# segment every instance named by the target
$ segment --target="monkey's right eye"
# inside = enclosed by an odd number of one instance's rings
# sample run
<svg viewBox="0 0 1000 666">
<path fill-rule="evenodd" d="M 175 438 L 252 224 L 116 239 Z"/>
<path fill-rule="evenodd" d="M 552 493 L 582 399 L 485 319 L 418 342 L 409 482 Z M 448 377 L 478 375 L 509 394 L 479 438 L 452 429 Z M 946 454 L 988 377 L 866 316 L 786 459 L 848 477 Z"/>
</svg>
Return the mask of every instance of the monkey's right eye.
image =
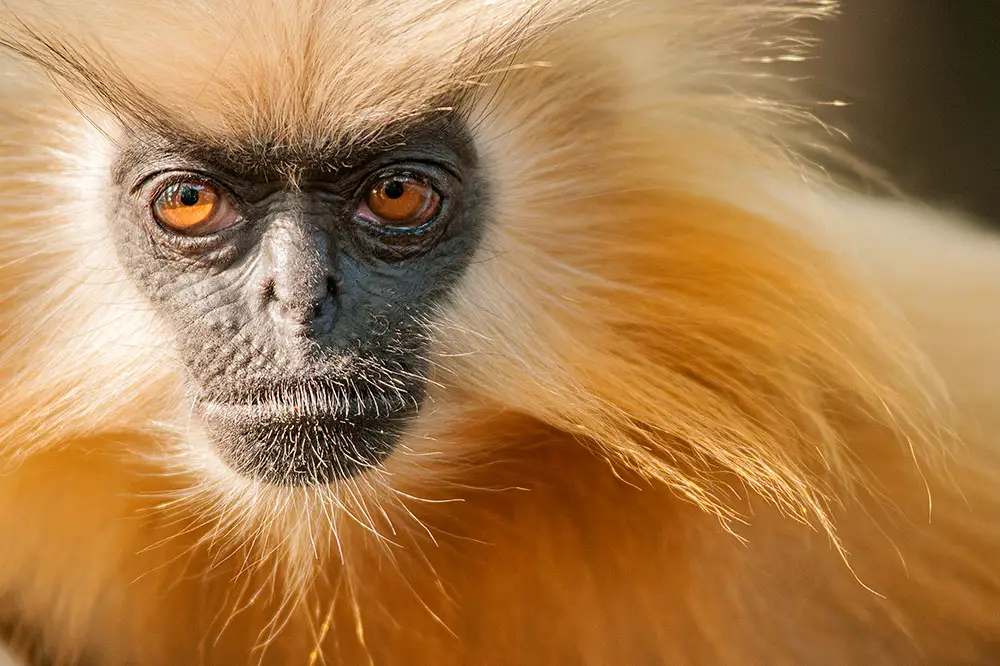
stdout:
<svg viewBox="0 0 1000 666">
<path fill-rule="evenodd" d="M 211 234 L 233 225 L 238 219 L 237 212 L 228 199 L 219 189 L 205 182 L 191 181 L 171 184 L 160 191 L 154 200 L 152 206 L 153 215 L 162 226 L 173 232 L 190 236 L 202 236 Z"/>
</svg>

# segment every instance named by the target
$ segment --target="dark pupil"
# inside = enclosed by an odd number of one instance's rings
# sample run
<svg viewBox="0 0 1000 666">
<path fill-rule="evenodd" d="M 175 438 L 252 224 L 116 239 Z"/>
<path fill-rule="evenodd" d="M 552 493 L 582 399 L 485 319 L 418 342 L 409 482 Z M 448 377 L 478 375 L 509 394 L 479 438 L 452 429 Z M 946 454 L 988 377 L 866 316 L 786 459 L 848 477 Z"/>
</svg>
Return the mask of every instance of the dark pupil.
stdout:
<svg viewBox="0 0 1000 666">
<path fill-rule="evenodd" d="M 189 186 L 185 186 L 181 188 L 180 195 L 180 199 L 181 203 L 187 206 L 192 206 L 198 203 L 200 197 L 200 193 L 196 188 Z"/>
<path fill-rule="evenodd" d="M 404 183 L 398 180 L 394 180 L 387 183 L 384 188 L 385 197 L 386 196 L 391 199 L 397 199 L 403 196 L 405 189 Z"/>
</svg>

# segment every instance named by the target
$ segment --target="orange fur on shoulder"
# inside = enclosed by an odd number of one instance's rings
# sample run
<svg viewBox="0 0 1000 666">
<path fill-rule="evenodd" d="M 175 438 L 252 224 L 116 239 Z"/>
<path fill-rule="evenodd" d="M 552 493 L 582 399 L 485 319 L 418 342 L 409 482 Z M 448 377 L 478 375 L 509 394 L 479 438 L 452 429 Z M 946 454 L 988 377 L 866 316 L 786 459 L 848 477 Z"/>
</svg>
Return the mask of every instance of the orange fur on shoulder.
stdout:
<svg viewBox="0 0 1000 666">
<path fill-rule="evenodd" d="M 809 114 L 781 103 L 760 61 L 800 54 L 802 21 L 831 14 L 832 2 L 672 0 L 506 2 L 359 0 L 163 2 L 8 2 L 0 12 L 0 45 L 12 53 L 0 91 L 0 635 L 34 664 L 126 666 L 289 664 L 660 664 L 695 665 L 990 664 L 1000 657 L 1000 461 L 995 441 L 1000 352 L 987 311 L 1000 303 L 1000 242 L 948 224 L 907 222 L 926 213 L 861 202 L 825 183 L 795 156 Z M 431 394 L 397 450 L 380 469 L 323 487 L 271 487 L 240 477 L 216 459 L 190 410 L 168 332 L 118 264 L 105 220 L 110 172 L 119 140 L 140 127 L 270 161 L 303 152 L 366 144 L 434 114 L 455 114 L 466 123 L 489 182 L 489 232 L 455 292 L 424 324 L 431 343 Z M 907 252 L 948 269 L 931 288 Z M 295 159 L 280 166 L 294 187 Z"/>
</svg>

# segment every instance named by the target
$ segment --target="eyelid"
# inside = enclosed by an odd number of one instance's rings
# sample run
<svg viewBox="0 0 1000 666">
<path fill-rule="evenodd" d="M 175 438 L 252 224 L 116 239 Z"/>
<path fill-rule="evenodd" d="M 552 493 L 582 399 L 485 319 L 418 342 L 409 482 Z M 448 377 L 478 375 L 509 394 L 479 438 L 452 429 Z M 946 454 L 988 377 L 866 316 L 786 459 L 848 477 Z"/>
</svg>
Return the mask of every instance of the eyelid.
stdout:
<svg viewBox="0 0 1000 666">
<path fill-rule="evenodd" d="M 410 171 L 420 174 L 445 175 L 453 178 L 460 179 L 458 164 L 452 164 L 447 161 L 395 154 L 390 153 L 377 160 L 373 161 L 367 169 L 369 178 L 383 175 L 388 172 Z"/>
<path fill-rule="evenodd" d="M 225 232 L 241 226 L 246 219 L 243 203 L 240 197 L 236 196 L 231 189 L 212 176 L 199 172 L 188 170 L 163 170 L 154 173 L 145 178 L 141 187 L 145 189 L 141 204 L 154 225 L 165 235 L 176 241 L 203 243 L 209 239 L 218 237 Z M 234 217 L 233 221 L 207 233 L 201 234 L 186 234 L 161 220 L 158 216 L 155 207 L 160 198 L 170 187 L 186 183 L 201 184 L 215 190 L 225 206 L 231 210 Z"/>
<path fill-rule="evenodd" d="M 217 189 L 225 197 L 241 219 L 246 217 L 246 202 L 234 192 L 233 188 L 229 186 L 218 178 L 200 171 L 176 169 L 164 169 L 152 173 L 145 177 L 137 187 L 137 190 L 142 190 L 141 204 L 148 208 L 154 204 L 159 193 L 166 188 L 176 184 L 194 181 L 209 185 Z"/>
<path fill-rule="evenodd" d="M 443 168 L 434 163 L 410 161 L 407 162 L 395 162 L 383 165 L 371 170 L 368 174 L 361 179 L 360 184 L 354 195 L 355 199 L 363 197 L 367 191 L 379 181 L 396 176 L 408 177 L 425 182 L 435 189 L 442 199 L 442 203 L 453 191 L 452 180 L 459 180 L 450 169 Z"/>
<path fill-rule="evenodd" d="M 189 170 L 165 169 L 153 173 L 144 178 L 137 189 L 146 191 L 145 198 L 148 204 L 152 204 L 159 192 L 172 185 L 187 182 L 200 182 L 215 188 L 226 195 L 234 205 L 239 202 L 239 198 L 234 195 L 233 190 L 218 179 L 202 172 Z"/>
</svg>

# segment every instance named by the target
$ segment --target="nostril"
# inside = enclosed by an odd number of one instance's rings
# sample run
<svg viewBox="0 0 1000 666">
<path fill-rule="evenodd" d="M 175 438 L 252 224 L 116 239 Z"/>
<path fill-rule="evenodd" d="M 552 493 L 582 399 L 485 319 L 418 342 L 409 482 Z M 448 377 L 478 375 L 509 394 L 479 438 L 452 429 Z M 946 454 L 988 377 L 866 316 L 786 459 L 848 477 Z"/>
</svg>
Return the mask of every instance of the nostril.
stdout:
<svg viewBox="0 0 1000 666">
<path fill-rule="evenodd" d="M 336 297 L 340 295 L 342 286 L 340 279 L 333 276 L 328 276 L 326 280 L 327 294 L 329 296 Z"/>
<path fill-rule="evenodd" d="M 260 296 L 262 305 L 266 305 L 275 301 L 276 299 L 276 285 L 273 278 L 269 278 L 263 283 Z"/>
<path fill-rule="evenodd" d="M 338 277 L 326 275 L 319 278 L 310 285 L 306 280 L 298 282 L 289 290 L 280 276 L 270 277 L 260 283 L 258 295 L 262 309 L 266 310 L 276 322 L 291 325 L 297 329 L 304 328 L 310 329 L 307 334 L 320 333 L 329 328 L 336 317 L 338 300 L 342 289 L 342 283 Z"/>
<path fill-rule="evenodd" d="M 325 281 L 325 289 L 322 293 L 318 294 L 318 298 L 315 303 L 312 310 L 314 319 L 320 319 L 326 310 L 328 305 L 336 300 L 340 294 L 341 285 L 339 279 L 332 276 L 328 276 Z"/>
</svg>

